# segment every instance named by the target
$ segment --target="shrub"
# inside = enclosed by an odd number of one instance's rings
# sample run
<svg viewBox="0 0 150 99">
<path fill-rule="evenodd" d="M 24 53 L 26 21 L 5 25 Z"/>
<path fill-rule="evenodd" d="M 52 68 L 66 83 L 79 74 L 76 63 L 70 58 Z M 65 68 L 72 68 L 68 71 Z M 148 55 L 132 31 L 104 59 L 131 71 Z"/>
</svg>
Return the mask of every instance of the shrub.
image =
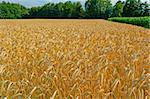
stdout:
<svg viewBox="0 0 150 99">
<path fill-rule="evenodd" d="M 144 27 L 146 28 L 150 28 L 150 17 L 113 17 L 115 18 L 110 18 L 107 20 L 118 22 L 131 24 Z"/>
</svg>

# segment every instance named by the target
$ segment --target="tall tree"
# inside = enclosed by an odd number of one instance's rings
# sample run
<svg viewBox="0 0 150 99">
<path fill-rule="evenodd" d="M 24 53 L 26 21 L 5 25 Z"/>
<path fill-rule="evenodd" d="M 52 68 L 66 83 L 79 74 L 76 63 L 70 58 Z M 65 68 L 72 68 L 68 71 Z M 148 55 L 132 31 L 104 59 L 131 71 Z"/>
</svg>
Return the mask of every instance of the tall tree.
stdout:
<svg viewBox="0 0 150 99">
<path fill-rule="evenodd" d="M 97 14 L 98 10 L 97 5 L 97 0 L 87 0 L 85 4 L 86 16 L 86 17 L 91 18 L 96 18 L 98 13 Z"/>
<path fill-rule="evenodd" d="M 64 10 L 64 3 L 60 2 L 55 5 L 56 13 L 57 17 L 59 18 L 63 18 L 64 16 L 63 17 L 64 13 L 63 14 Z"/>
<path fill-rule="evenodd" d="M 64 4 L 64 17 L 69 18 L 73 17 L 72 16 L 72 12 L 74 8 L 73 7 L 73 3 L 70 1 L 66 1 Z"/>
<path fill-rule="evenodd" d="M 143 16 L 150 16 L 150 3 L 149 5 L 146 1 L 144 4 L 144 11 Z"/>
<path fill-rule="evenodd" d="M 79 1 L 74 3 L 73 2 L 73 6 L 72 17 L 75 18 L 80 18 L 84 17 L 84 10 L 80 2 Z"/>
<path fill-rule="evenodd" d="M 113 12 L 112 16 L 115 17 L 121 17 L 123 12 L 124 2 L 123 2 L 120 0 L 113 6 Z"/>
<path fill-rule="evenodd" d="M 42 17 L 48 18 L 52 18 L 55 17 L 56 9 L 55 8 L 55 4 L 53 3 L 49 3 L 41 7 L 40 12 L 39 10 L 39 15 Z"/>
<path fill-rule="evenodd" d="M 90 18 L 106 18 L 110 17 L 112 8 L 112 5 L 110 0 L 87 0 L 85 4 L 85 8 L 87 17 Z"/>
<path fill-rule="evenodd" d="M 39 12 L 41 8 L 42 7 L 32 7 L 29 11 L 29 15 L 27 16 L 34 17 L 40 17 Z"/>
<path fill-rule="evenodd" d="M 0 18 L 5 18 L 3 19 L 7 18 L 10 19 L 8 18 L 12 19 L 21 18 L 25 15 L 28 14 L 28 9 L 23 6 L 19 4 L 9 3 L 4 2 L 0 3 Z"/>
<path fill-rule="evenodd" d="M 125 5 L 123 9 L 123 16 L 128 17 L 135 17 L 140 15 L 142 9 L 140 7 L 141 3 L 140 0 L 126 0 Z"/>
</svg>

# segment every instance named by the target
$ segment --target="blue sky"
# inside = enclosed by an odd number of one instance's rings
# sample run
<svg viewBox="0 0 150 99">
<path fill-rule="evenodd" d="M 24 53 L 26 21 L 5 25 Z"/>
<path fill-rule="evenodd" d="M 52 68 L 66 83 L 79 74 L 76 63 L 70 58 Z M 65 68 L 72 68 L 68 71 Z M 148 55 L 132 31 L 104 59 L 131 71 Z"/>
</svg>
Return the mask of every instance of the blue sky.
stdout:
<svg viewBox="0 0 150 99">
<path fill-rule="evenodd" d="M 61 2 L 59 1 L 64 2 L 68 0 L 0 0 L 0 2 L 3 1 L 7 1 L 12 2 L 19 3 L 27 7 L 38 6 L 43 5 L 49 2 Z M 83 3 L 87 0 L 70 0 L 73 1 L 81 1 L 82 4 L 85 4 Z M 114 5 L 118 0 L 111 0 Z M 141 0 L 142 2 L 147 1 L 150 1 L 148 0 Z M 149 2 L 149 3 L 150 3 L 150 2 Z"/>
</svg>

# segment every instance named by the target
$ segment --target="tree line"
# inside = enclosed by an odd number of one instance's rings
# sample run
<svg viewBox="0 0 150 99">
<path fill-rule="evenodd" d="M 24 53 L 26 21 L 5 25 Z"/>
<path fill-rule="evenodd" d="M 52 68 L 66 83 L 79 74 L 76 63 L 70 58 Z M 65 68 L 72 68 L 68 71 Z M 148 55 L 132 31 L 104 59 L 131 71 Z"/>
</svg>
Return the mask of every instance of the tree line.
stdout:
<svg viewBox="0 0 150 99">
<path fill-rule="evenodd" d="M 106 19 L 110 17 L 134 17 L 145 16 L 149 16 L 150 14 L 150 4 L 149 4 L 146 2 L 142 2 L 139 0 L 132 0 L 120 1 L 120 0 L 113 6 L 111 2 L 111 0 L 87 0 L 83 6 L 80 2 L 73 2 L 69 1 L 56 3 L 49 3 L 42 6 L 27 8 L 22 5 L 13 3 L 5 2 L 4 1 L 0 3 L 0 17 L 1 19 L 5 19 L 10 18 L 10 19 L 23 18 L 101 18 Z"/>
</svg>

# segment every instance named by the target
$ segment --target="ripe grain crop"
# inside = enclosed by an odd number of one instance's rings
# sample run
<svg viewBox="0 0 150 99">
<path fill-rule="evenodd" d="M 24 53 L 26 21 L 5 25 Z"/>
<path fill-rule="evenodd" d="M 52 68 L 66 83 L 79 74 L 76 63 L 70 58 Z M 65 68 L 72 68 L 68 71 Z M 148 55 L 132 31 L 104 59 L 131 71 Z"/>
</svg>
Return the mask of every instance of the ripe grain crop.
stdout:
<svg viewBox="0 0 150 99">
<path fill-rule="evenodd" d="M 149 88 L 149 81 L 150 76 L 149 72 L 150 60 L 150 30 L 141 27 L 130 25 L 118 23 L 111 22 L 103 20 L 0 20 L 0 98 L 4 99 L 74 99 L 150 99 Z"/>
</svg>

